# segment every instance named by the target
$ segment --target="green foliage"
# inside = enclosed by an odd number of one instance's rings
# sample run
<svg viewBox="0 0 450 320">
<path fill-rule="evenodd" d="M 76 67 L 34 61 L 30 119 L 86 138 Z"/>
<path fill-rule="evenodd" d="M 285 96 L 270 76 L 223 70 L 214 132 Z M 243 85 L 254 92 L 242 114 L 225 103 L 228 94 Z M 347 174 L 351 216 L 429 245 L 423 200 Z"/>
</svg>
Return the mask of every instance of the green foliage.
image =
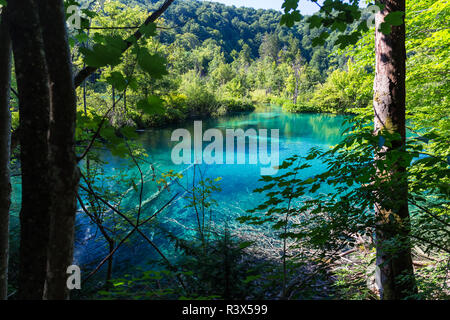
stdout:
<svg viewBox="0 0 450 320">
<path fill-rule="evenodd" d="M 137 61 L 140 67 L 152 77 L 159 79 L 164 75 L 168 73 L 165 67 L 166 59 L 158 54 L 150 54 L 146 48 L 140 48 L 138 55 Z"/>
<path fill-rule="evenodd" d="M 448 165 L 445 154 L 430 154 L 421 158 L 422 151 L 427 145 L 428 140 L 421 137 L 408 139 L 405 149 L 393 150 L 377 160 L 373 156 L 373 151 L 390 145 L 400 137 L 387 131 L 373 136 L 370 110 L 362 110 L 357 117 L 352 118 L 353 125 L 343 141 L 328 151 L 313 148 L 305 158 L 296 156 L 286 159 L 280 167 L 280 174 L 274 177 L 262 177 L 265 186 L 254 191 L 267 193 L 267 200 L 254 209 L 249 211 L 250 215 L 239 218 L 241 222 L 259 225 L 270 223 L 275 230 L 288 226 L 290 231 L 284 235 L 303 246 L 307 246 L 316 250 L 316 258 L 336 260 L 330 252 L 351 248 L 356 246 L 355 236 L 368 239 L 372 239 L 378 219 L 373 212 L 375 203 L 389 203 L 390 207 L 398 205 L 392 193 L 405 178 L 409 180 L 409 197 L 411 220 L 411 238 L 414 244 L 430 253 L 450 254 L 448 244 L 450 240 L 448 229 L 450 218 L 448 214 L 449 197 L 448 188 L 435 181 L 448 179 Z M 309 167 L 309 161 L 315 159 L 325 163 L 327 168 L 324 172 L 315 174 L 306 179 L 297 179 L 297 173 Z M 408 167 L 408 174 L 399 175 L 394 179 L 386 179 L 376 172 L 387 172 L 399 162 Z M 395 252 L 406 245 L 405 240 L 398 237 L 388 244 L 388 250 Z M 279 219 L 283 214 L 288 214 L 295 222 Z M 438 135 L 431 136 L 440 144 Z M 293 206 L 290 199 L 297 199 Z M 332 186 L 331 191 L 327 186 Z"/>
<path fill-rule="evenodd" d="M 323 109 L 314 105 L 302 103 L 299 103 L 295 104 L 289 101 L 290 102 L 283 103 L 282 105 L 283 111 L 295 113 L 315 113 L 326 112 L 326 109 Z"/>
<path fill-rule="evenodd" d="M 97 36 L 95 39 L 97 43 L 93 45 L 92 49 L 84 48 L 80 48 L 80 52 L 84 54 L 84 61 L 88 66 L 95 67 L 101 67 L 109 65 L 114 66 L 119 64 L 121 60 L 123 50 L 126 48 L 126 43 L 121 37 L 117 36 Z"/>
<path fill-rule="evenodd" d="M 267 200 L 238 220 L 258 226 L 268 225 L 281 241 L 294 241 L 298 247 L 311 249 L 310 253 L 292 257 L 285 248 L 282 254 L 283 265 L 294 268 L 312 261 L 321 267 L 336 260 L 335 251 L 357 247 L 355 236 L 361 237 L 373 247 L 372 239 L 377 221 L 373 214 L 374 203 L 391 200 L 392 192 L 401 181 L 408 181 L 412 244 L 429 256 L 436 257 L 431 266 L 416 271 L 420 292 L 416 298 L 446 298 L 448 291 L 446 280 L 448 271 L 450 158 L 449 87 L 447 79 L 449 60 L 447 23 L 449 11 L 447 2 L 429 0 L 409 1 L 406 13 L 407 34 L 407 100 L 409 136 L 405 148 L 394 150 L 381 159 L 374 159 L 374 151 L 393 144 L 399 137 L 385 131 L 373 136 L 372 112 L 365 108 L 372 101 L 373 57 L 373 36 L 361 20 L 358 2 L 325 1 L 318 15 L 303 19 L 297 10 L 298 0 L 286 0 L 283 6 L 285 12 L 230 8 L 220 4 L 189 1 L 177 2 L 157 24 L 169 29 L 157 29 L 154 23 L 140 30 L 146 37 L 138 41 L 130 37 L 131 30 L 109 28 L 118 25 L 126 26 L 141 25 L 147 16 L 141 7 L 126 6 L 113 0 L 105 3 L 105 11 L 83 10 L 91 19 L 91 26 L 106 28 L 92 33 L 87 32 L 88 20 L 83 17 L 82 30 L 71 30 L 75 68 L 99 67 L 98 73 L 86 81 L 86 87 L 78 89 L 77 153 L 82 154 L 98 130 L 98 136 L 93 143 L 85 173 L 92 182 L 101 177 L 101 163 L 94 149 L 108 147 L 113 155 L 125 158 L 144 155 L 143 150 L 130 147 L 129 140 L 135 137 L 135 126 L 160 126 L 194 117 L 207 117 L 253 109 L 251 102 L 275 104 L 290 112 L 351 112 L 358 115 L 351 119 L 353 126 L 341 143 L 328 150 L 314 149 L 305 157 L 291 157 L 282 163 L 279 176 L 261 178 L 265 185 L 256 191 L 267 194 Z M 208 218 L 214 205 L 212 194 L 219 190 L 213 180 L 205 180 L 192 190 L 190 210 L 196 211 L 198 223 L 194 240 L 185 240 L 168 233 L 179 250 L 178 271 L 143 271 L 137 275 L 116 279 L 110 293 L 99 293 L 105 298 L 236 298 L 243 299 L 258 292 L 252 284 L 261 281 L 261 272 L 250 267 L 245 250 L 249 243 L 234 239 L 228 231 L 214 233 Z M 336 290 L 339 297 L 358 298 L 373 297 L 364 284 L 364 268 L 373 263 L 364 257 L 360 266 L 349 271 L 342 269 L 337 272 Z M 399 162 L 407 167 L 407 172 L 395 181 L 382 179 L 376 172 L 388 171 Z M 385 33 L 403 22 L 404 12 L 394 12 L 387 16 L 380 29 Z M 310 167 L 312 160 L 324 162 L 326 169 L 300 180 L 298 173 Z M 105 221 L 111 217 L 102 215 L 108 209 L 88 197 L 91 208 Z M 277 288 L 288 277 L 277 268 L 272 280 Z M 392 252 L 405 245 L 404 239 L 395 239 L 387 245 Z M 130 228 L 119 224 L 112 237 L 118 239 Z M 137 191 L 136 181 L 119 175 L 131 190 Z M 120 198 L 119 191 L 102 194 L 109 202 Z M 179 288 L 178 276 L 188 284 L 188 291 Z M 357 44 L 346 51 L 338 51 L 335 46 L 345 47 L 350 44 Z M 153 1 L 137 1 L 153 8 Z M 134 208 L 125 214 L 133 218 Z M 129 42 L 133 47 L 123 53 Z"/>
<path fill-rule="evenodd" d="M 315 91 L 311 100 L 311 104 L 315 105 L 321 110 L 327 110 L 335 112 L 347 112 L 354 108 L 362 108 L 368 106 L 372 101 L 373 92 L 372 88 L 373 84 L 373 77 L 369 75 L 364 71 L 354 66 L 354 64 L 349 61 L 347 71 L 340 70 L 336 70 L 331 73 L 324 84 L 318 86 Z"/>
<path fill-rule="evenodd" d="M 366 2 L 356 0 L 351 2 L 337 1 L 325 1 L 323 4 L 319 5 L 320 9 L 318 13 L 307 19 L 310 28 L 318 28 L 323 27 L 328 30 L 342 33 L 338 35 L 334 44 L 342 49 L 350 45 L 355 45 L 358 41 L 368 29 L 367 23 L 366 19 L 362 19 L 362 12 L 359 7 L 359 4 L 366 4 Z M 294 21 L 300 21 L 300 14 L 298 10 L 299 0 L 285 0 L 282 6 L 284 13 L 280 21 L 281 24 L 290 27 L 294 26 Z M 380 31 L 388 35 L 391 31 L 391 27 L 400 25 L 404 23 L 403 16 L 405 12 L 395 11 L 387 15 L 380 27 Z M 330 31 L 321 31 L 312 41 L 313 46 L 325 45 L 325 40 L 330 36 Z M 346 32 L 349 26 L 353 26 L 352 32 Z M 377 7 L 384 8 L 381 4 L 376 3 Z M 319 4 L 315 0 L 310 1 Z"/>
<path fill-rule="evenodd" d="M 185 274 L 185 280 L 189 290 L 185 296 L 194 299 L 202 297 L 208 297 L 218 299 L 244 299 L 256 292 L 252 282 L 258 279 L 260 275 L 257 269 L 249 260 L 249 258 L 245 252 L 245 248 L 251 244 L 239 241 L 230 235 L 229 231 L 226 228 L 223 233 L 216 235 L 205 245 L 200 242 L 189 240 L 182 240 L 176 237 L 172 237 L 176 247 L 182 253 L 177 263 L 178 268 Z"/>
<path fill-rule="evenodd" d="M 207 87 L 204 81 L 198 74 L 192 71 L 182 76 L 182 81 L 180 85 L 179 92 L 186 97 L 186 102 L 188 109 L 190 115 L 196 117 L 206 116 L 210 115 L 216 111 L 218 107 L 216 99 L 214 95 Z"/>
</svg>

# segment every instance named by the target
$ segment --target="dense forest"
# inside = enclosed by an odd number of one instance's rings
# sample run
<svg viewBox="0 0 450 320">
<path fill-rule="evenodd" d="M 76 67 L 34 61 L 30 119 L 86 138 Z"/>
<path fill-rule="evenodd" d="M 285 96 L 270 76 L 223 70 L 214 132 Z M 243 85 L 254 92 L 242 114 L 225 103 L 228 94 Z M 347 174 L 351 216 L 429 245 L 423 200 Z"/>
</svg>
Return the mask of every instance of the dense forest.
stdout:
<svg viewBox="0 0 450 320">
<path fill-rule="evenodd" d="M 122 104 L 127 102 L 131 109 L 126 108 L 128 113 L 119 112 L 114 120 L 122 124 L 130 120 L 140 127 L 152 126 L 183 121 L 187 117 L 218 115 L 231 111 L 251 109 L 254 103 L 274 102 L 278 98 L 283 98 L 276 103 L 282 103 L 287 109 L 297 111 L 315 111 L 318 105 L 308 103 L 313 97 L 313 91 L 316 85 L 323 82 L 331 65 L 335 68 L 345 63 L 346 58 L 339 55 L 334 58 L 329 58 L 333 45 L 333 40 L 328 41 L 326 46 L 316 48 L 312 47 L 312 40 L 321 31 L 316 29 L 310 31 L 306 22 L 297 24 L 295 30 L 280 26 L 281 13 L 274 11 L 257 10 L 248 8 L 233 8 L 217 3 L 205 3 L 194 1 L 184 1 L 174 4 L 168 9 L 160 23 L 160 32 L 144 45 L 149 51 L 159 54 L 167 60 L 168 74 L 161 79 L 156 79 L 142 70 L 140 76 L 134 76 Z M 126 36 L 127 30 L 94 29 L 96 28 L 112 28 L 119 20 L 125 25 L 140 25 L 147 14 L 138 8 L 117 2 L 106 2 L 104 6 L 105 17 L 99 16 L 91 20 L 93 31 L 98 36 Z M 86 89 L 102 95 L 112 89 L 111 84 L 112 78 L 108 79 L 112 73 L 121 79 L 114 79 L 123 83 L 117 89 L 121 91 L 129 72 L 133 70 L 133 59 L 101 74 L 104 85 L 96 83 Z M 149 116 L 133 113 L 133 106 L 137 106 L 137 101 L 150 94 L 166 97 L 165 112 L 156 116 Z M 74 41 L 79 43 L 87 37 L 86 32 L 75 35 Z M 369 100 L 367 89 L 358 102 L 367 104 Z M 75 59 L 79 67 L 83 66 L 83 55 L 77 55 Z M 332 104 L 329 110 L 343 112 L 338 105 Z M 98 95 L 88 93 L 89 99 L 95 99 Z M 82 42 L 81 48 L 90 45 Z M 231 34 L 235 38 L 225 38 Z M 141 90 L 145 86 L 149 91 Z M 322 100 L 318 95 L 315 100 Z"/>
<path fill-rule="evenodd" d="M 315 15 L 302 17 L 299 12 L 300 1 L 285 0 L 281 11 L 233 7 L 214 2 L 190 0 L 110 0 L 102 1 L 48 0 L 0 0 L 0 300 L 83 299 L 106 299 L 301 300 L 305 299 L 370 300 L 448 300 L 450 296 L 450 181 L 449 26 L 450 4 L 445 0 L 381 0 L 376 6 L 357 1 L 324 1 Z M 260 134 L 266 128 L 279 129 L 280 137 L 266 136 L 267 143 L 280 145 L 276 175 L 256 175 L 251 167 L 219 162 L 173 164 L 174 129 L 182 128 L 195 137 L 198 120 L 209 129 L 237 128 Z M 251 133 L 244 137 L 244 160 L 251 159 Z"/>
</svg>

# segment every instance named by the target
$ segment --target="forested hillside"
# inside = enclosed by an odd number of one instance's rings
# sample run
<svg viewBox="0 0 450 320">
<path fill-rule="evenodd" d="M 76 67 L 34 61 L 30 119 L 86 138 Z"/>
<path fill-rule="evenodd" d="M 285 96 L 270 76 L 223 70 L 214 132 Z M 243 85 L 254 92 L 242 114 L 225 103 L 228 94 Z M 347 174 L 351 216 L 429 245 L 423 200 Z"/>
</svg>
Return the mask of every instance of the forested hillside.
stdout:
<svg viewBox="0 0 450 320">
<path fill-rule="evenodd" d="M 161 33 L 161 39 L 163 43 L 171 43 L 176 40 L 181 41 L 189 46 L 202 44 L 205 40 L 212 39 L 223 49 L 228 63 L 232 57 L 232 51 L 239 52 L 244 44 L 248 45 L 250 49 L 250 55 L 253 60 L 260 56 L 260 46 L 266 34 L 275 34 L 277 37 L 279 49 L 287 48 L 292 38 L 299 40 L 298 46 L 304 58 L 309 62 L 313 58 L 318 67 L 322 68 L 326 65 L 327 55 L 332 50 L 332 42 L 328 41 L 326 47 L 312 48 L 311 39 L 320 34 L 321 30 L 317 29 L 310 30 L 307 23 L 303 20 L 293 28 L 282 27 L 279 22 L 282 14 L 280 11 L 227 6 L 220 3 L 193 0 L 195 1 L 175 1 L 164 15 L 165 22 L 173 30 L 167 30 Z M 148 8 L 157 8 L 161 1 L 143 0 L 139 1 L 131 0 L 120 1 L 129 5 L 136 2 L 144 5 Z"/>
<path fill-rule="evenodd" d="M 117 107 L 128 112 L 116 112 L 116 107 L 108 114 L 114 124 L 134 123 L 140 127 L 157 126 L 180 122 L 189 117 L 215 116 L 235 111 L 251 109 L 254 103 L 274 102 L 291 111 L 315 111 L 322 98 L 313 99 L 315 87 L 324 81 L 329 72 L 344 65 L 347 57 L 343 55 L 331 55 L 338 32 L 332 32 L 324 46 L 313 47 L 312 42 L 325 28 L 310 29 L 305 17 L 291 29 L 280 25 L 281 13 L 274 10 L 257 10 L 250 8 L 235 8 L 216 3 L 197 1 L 175 1 L 167 10 L 159 23 L 156 36 L 143 45 L 153 54 L 161 55 L 167 62 L 168 75 L 162 78 L 149 76 L 141 65 L 135 68 L 133 59 L 124 62 L 112 69 L 97 73 L 101 80 L 93 86 L 89 80 L 83 90 L 93 90 L 92 94 L 88 94 L 89 105 L 96 104 L 96 112 L 116 102 L 103 99 L 106 91 L 111 98 L 113 87 L 103 85 L 116 81 L 120 88 L 131 72 L 144 71 L 140 76 L 134 77 Z M 96 44 L 96 37 L 125 36 L 128 28 L 143 22 L 147 10 L 156 9 L 161 3 L 140 3 L 128 1 L 107 1 L 101 9 L 95 2 L 85 2 L 86 7 L 99 13 L 90 21 L 89 32 L 73 30 L 73 42 L 80 46 L 80 53 Z M 139 106 L 144 104 L 149 94 L 158 94 L 165 102 L 160 113 L 151 115 L 139 113 Z M 359 99 L 358 105 L 367 105 L 369 92 L 364 87 L 356 89 L 365 92 Z M 321 108 L 333 112 L 345 112 L 343 106 L 332 105 Z M 76 49 L 74 59 L 77 67 L 82 68 L 85 63 Z M 93 35 L 94 44 L 88 40 Z M 86 98 L 78 102 L 86 104 Z M 100 55 L 97 60 L 106 59 Z M 115 29 L 119 22 L 121 27 Z"/>
</svg>

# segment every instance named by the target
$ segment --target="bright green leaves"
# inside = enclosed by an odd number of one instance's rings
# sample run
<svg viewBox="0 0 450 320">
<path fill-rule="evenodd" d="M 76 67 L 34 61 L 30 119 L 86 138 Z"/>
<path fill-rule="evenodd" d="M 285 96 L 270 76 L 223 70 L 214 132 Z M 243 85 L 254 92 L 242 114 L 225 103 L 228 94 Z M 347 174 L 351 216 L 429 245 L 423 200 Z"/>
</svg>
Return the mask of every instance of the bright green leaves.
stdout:
<svg viewBox="0 0 450 320">
<path fill-rule="evenodd" d="M 168 74 L 166 67 L 167 62 L 165 58 L 158 54 L 150 54 L 146 48 L 140 48 L 138 51 L 138 58 L 137 60 L 140 67 L 152 77 L 156 79 L 160 79 L 164 75 Z"/>
<path fill-rule="evenodd" d="M 7 5 L 7 1 L 5 0 L 0 0 L 0 6 L 6 6 Z"/>
<path fill-rule="evenodd" d="M 89 36 L 84 32 L 81 32 L 77 34 L 74 37 L 78 42 L 83 43 L 88 41 L 89 40 Z"/>
<path fill-rule="evenodd" d="M 289 13 L 292 10 L 296 10 L 298 6 L 299 0 L 285 0 L 283 4 L 282 5 L 283 10 L 284 8 L 285 13 Z"/>
<path fill-rule="evenodd" d="M 164 112 L 163 101 L 161 98 L 152 95 L 146 98 L 139 100 L 137 104 L 137 109 L 140 110 L 145 113 L 153 115 L 156 114 L 163 114 Z"/>
<path fill-rule="evenodd" d="M 84 48 L 80 48 L 80 50 L 84 55 L 84 61 L 88 66 L 95 67 L 116 66 L 122 62 L 122 57 L 129 44 L 129 40 L 125 40 L 121 37 L 116 35 L 112 36 L 104 36 L 97 34 L 93 37 L 94 42 L 96 42 L 92 47 L 92 49 Z M 138 46 L 135 42 L 134 47 L 132 52 L 136 55 L 138 65 L 153 78 L 158 79 L 167 74 L 166 65 L 167 62 L 165 58 L 157 53 L 153 54 L 150 53 L 147 48 Z M 110 77 L 107 82 L 111 84 L 116 83 L 117 86 L 125 88 L 126 81 L 120 75 L 116 74 Z M 156 25 L 154 24 L 149 24 L 138 29 L 145 36 L 151 36 L 155 35 Z M 80 35 L 78 41 L 86 40 L 84 36 Z"/>
<path fill-rule="evenodd" d="M 84 60 L 87 65 L 93 67 L 115 66 L 119 64 L 121 61 L 122 54 L 126 48 L 126 42 L 119 36 L 101 36 L 97 35 L 94 39 L 98 41 L 91 49 L 85 48 L 80 48 L 80 50 L 84 55 Z"/>
<path fill-rule="evenodd" d="M 392 25 L 393 26 L 399 26 L 403 24 L 404 22 L 403 15 L 404 17 L 404 12 L 400 11 L 394 11 L 396 12 L 392 12 L 385 16 L 384 21 L 380 26 L 380 30 L 383 34 L 388 35 L 390 34 Z"/>
</svg>

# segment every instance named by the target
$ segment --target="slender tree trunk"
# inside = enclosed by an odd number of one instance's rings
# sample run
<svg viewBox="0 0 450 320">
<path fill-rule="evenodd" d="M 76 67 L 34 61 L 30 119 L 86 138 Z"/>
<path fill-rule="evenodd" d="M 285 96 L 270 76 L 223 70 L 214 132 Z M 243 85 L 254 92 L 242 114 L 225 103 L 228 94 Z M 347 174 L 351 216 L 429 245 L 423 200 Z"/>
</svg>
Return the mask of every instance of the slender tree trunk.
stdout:
<svg viewBox="0 0 450 320">
<path fill-rule="evenodd" d="M 73 262 L 74 229 L 77 201 L 76 197 L 77 193 L 79 177 L 75 151 L 76 103 L 76 96 L 71 66 L 71 60 L 65 20 L 64 5 L 62 0 L 38 1 L 39 12 L 49 75 L 49 83 L 51 100 L 50 109 L 50 132 L 49 139 L 50 145 L 51 183 L 50 236 L 48 251 L 48 268 L 45 295 L 45 299 L 68 299 L 68 290 L 66 284 L 67 277 L 66 270 Z"/>
<path fill-rule="evenodd" d="M 11 120 L 10 107 L 11 64 L 11 45 L 7 23 L 5 20 L 5 14 L 2 14 L 0 24 L 0 300 L 6 300 L 8 288 L 8 267 L 9 245 L 9 212 L 11 200 L 10 167 Z"/>
<path fill-rule="evenodd" d="M 378 173 L 383 185 L 377 193 L 378 198 L 375 209 L 378 220 L 377 231 L 377 281 L 380 287 L 380 294 L 383 299 L 402 299 L 416 292 L 409 237 L 408 187 L 406 173 L 406 167 L 399 161 L 387 170 Z M 390 156 L 390 152 L 398 152 L 404 149 L 406 137 L 405 110 L 405 76 L 406 72 L 405 63 L 406 59 L 405 40 L 405 25 L 391 27 L 392 31 L 389 35 L 385 35 L 379 31 L 380 25 L 388 13 L 396 11 L 405 11 L 405 0 L 384 0 L 380 2 L 386 6 L 376 17 L 376 34 L 375 39 L 376 61 L 376 73 L 374 85 L 374 92 L 375 134 L 386 132 L 399 134 L 400 138 L 392 142 L 392 147 L 385 146 L 376 151 L 376 161 Z M 405 276 L 403 280 L 399 280 L 401 276 Z"/>
<path fill-rule="evenodd" d="M 12 42 L 19 98 L 20 120 L 20 129 L 19 133 L 21 142 L 20 157 L 22 180 L 22 205 L 20 215 L 20 249 L 19 256 L 20 260 L 18 294 L 18 299 L 42 299 L 47 267 L 47 250 L 49 231 L 50 193 L 48 136 L 49 132 L 49 110 L 50 102 L 46 63 L 42 37 L 36 2 L 32 0 L 15 0 L 8 2 L 8 19 L 10 34 Z"/>
<path fill-rule="evenodd" d="M 297 104 L 298 95 L 299 79 L 299 65 L 295 62 L 294 61 L 293 68 L 294 70 L 295 86 L 293 98 L 293 103 L 296 104 Z"/>
</svg>

